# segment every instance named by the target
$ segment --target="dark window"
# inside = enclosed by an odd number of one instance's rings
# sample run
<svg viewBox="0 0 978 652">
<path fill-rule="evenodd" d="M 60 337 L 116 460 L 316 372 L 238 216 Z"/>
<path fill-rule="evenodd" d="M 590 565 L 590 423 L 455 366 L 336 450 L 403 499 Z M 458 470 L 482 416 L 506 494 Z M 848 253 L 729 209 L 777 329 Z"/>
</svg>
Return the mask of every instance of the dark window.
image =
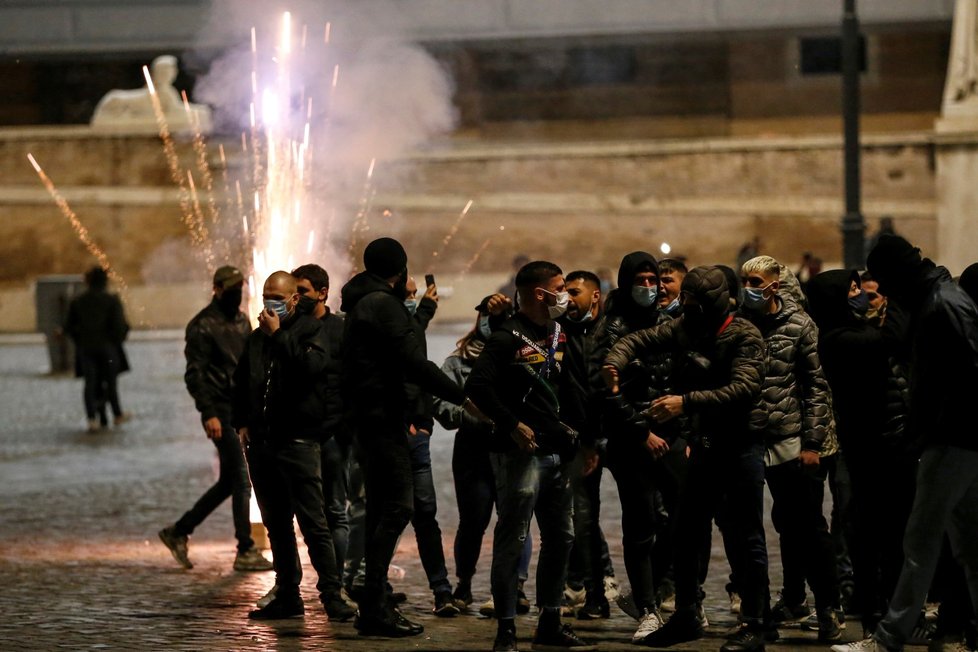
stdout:
<svg viewBox="0 0 978 652">
<path fill-rule="evenodd" d="M 842 74 L 842 41 L 840 37 L 819 37 L 817 38 L 800 38 L 800 67 L 802 75 Z M 866 38 L 860 34 L 858 45 L 859 71 L 865 73 L 867 64 L 866 47 Z"/>
</svg>

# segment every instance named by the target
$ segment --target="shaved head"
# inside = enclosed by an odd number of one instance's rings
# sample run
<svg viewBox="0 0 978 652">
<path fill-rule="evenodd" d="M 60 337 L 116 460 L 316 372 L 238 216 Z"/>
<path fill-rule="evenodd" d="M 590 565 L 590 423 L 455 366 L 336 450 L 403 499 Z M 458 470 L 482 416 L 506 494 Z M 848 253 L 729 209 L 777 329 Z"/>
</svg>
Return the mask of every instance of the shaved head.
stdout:
<svg viewBox="0 0 978 652">
<path fill-rule="evenodd" d="M 279 298 L 286 299 L 297 293 L 297 281 L 290 273 L 283 271 L 276 271 L 271 274 L 264 283 L 263 290 L 263 296 L 266 298 Z"/>
</svg>

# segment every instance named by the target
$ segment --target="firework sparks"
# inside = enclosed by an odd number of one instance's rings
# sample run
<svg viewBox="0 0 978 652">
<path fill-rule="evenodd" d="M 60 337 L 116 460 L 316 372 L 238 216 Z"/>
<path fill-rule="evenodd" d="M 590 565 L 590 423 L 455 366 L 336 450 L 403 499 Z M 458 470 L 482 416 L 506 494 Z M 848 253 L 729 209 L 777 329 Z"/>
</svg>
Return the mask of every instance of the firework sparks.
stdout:
<svg viewBox="0 0 978 652">
<path fill-rule="evenodd" d="M 432 252 L 432 258 L 429 264 L 429 269 L 439 257 L 443 255 L 446 249 L 458 231 L 461 224 L 471 208 L 475 200 L 470 199 L 462 210 L 450 229 L 443 239 L 440 248 Z"/>
<path fill-rule="evenodd" d="M 492 238 L 486 238 L 471 258 L 466 263 L 456 278 L 456 284 L 464 278 L 464 277 L 472 268 L 491 244 Z"/>
</svg>

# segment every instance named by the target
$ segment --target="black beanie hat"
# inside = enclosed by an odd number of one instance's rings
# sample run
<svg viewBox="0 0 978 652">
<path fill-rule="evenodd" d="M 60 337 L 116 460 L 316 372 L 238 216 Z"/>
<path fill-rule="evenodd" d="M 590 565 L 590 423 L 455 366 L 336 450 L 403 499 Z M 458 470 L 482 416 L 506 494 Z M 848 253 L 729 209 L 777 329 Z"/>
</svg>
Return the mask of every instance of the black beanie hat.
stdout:
<svg viewBox="0 0 978 652">
<path fill-rule="evenodd" d="M 901 236 L 885 234 L 880 236 L 879 240 L 867 257 L 867 268 L 872 276 L 879 284 L 881 293 L 887 296 L 901 292 L 906 284 L 914 279 L 923 261 L 919 250 Z"/>
<path fill-rule="evenodd" d="M 395 239 L 384 237 L 370 242 L 364 250 L 363 260 L 366 271 L 382 278 L 387 279 L 401 274 L 407 268 L 407 255 L 401 244 Z"/>
</svg>

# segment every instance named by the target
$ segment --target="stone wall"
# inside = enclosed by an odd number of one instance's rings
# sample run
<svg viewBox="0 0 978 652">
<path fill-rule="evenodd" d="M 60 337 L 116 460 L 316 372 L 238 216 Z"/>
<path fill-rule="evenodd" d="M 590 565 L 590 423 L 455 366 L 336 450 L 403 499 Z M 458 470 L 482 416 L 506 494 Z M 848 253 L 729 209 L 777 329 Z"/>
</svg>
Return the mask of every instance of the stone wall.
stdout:
<svg viewBox="0 0 978 652">
<path fill-rule="evenodd" d="M 842 170 L 840 137 L 800 137 L 511 145 L 458 142 L 399 160 L 379 162 L 374 176 L 375 190 L 364 238 L 387 234 L 402 238 L 418 272 L 429 269 L 438 275 L 440 284 L 458 286 L 462 296 L 477 296 L 484 289 L 471 283 L 478 278 L 492 290 L 509 270 L 510 260 L 518 252 L 553 260 L 565 268 L 616 267 L 622 255 L 637 248 L 657 252 L 664 241 L 694 264 L 733 261 L 739 245 L 758 234 L 764 251 L 792 265 L 808 250 L 832 265 L 841 258 Z M 95 135 L 85 128 L 0 130 L 0 258 L 0 287 L 17 292 L 43 274 L 77 273 L 95 263 L 39 181 L 25 154 L 32 152 L 122 276 L 133 288 L 194 282 L 206 284 L 210 272 L 191 247 L 157 137 Z M 864 211 L 871 232 L 882 215 L 893 215 L 898 230 L 931 254 L 936 246 L 934 136 L 929 132 L 864 137 L 863 148 Z M 167 310 L 161 298 L 146 323 L 161 326 L 182 326 L 184 309 Z M 469 199 L 475 202 L 448 248 L 436 261 L 431 256 Z M 463 280 L 458 275 L 488 239 L 489 244 Z M 472 306 L 450 310 L 445 309 L 467 320 Z M 0 318 L 0 330 L 23 330 L 23 324 L 5 324 Z M 182 158 L 191 157 L 186 142 L 179 147 Z M 231 158 L 231 173 L 244 164 Z M 211 147 L 215 175 L 221 173 Z"/>
</svg>

